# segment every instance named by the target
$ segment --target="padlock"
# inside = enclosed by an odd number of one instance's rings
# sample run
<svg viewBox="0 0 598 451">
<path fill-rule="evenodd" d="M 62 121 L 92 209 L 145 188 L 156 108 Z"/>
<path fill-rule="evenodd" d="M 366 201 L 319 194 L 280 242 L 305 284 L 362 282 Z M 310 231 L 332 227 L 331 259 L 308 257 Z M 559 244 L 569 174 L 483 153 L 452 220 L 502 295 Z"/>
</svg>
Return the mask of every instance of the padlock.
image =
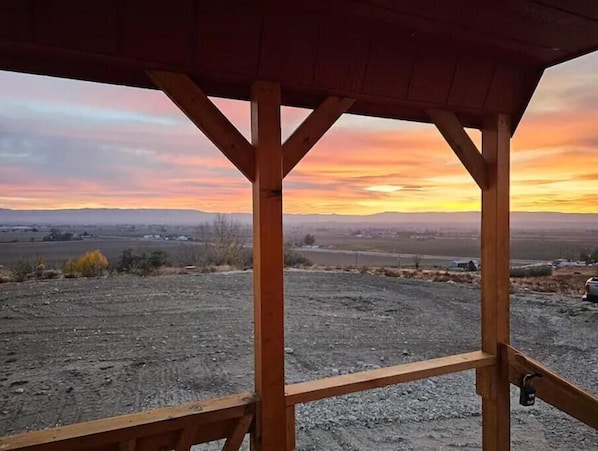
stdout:
<svg viewBox="0 0 598 451">
<path fill-rule="evenodd" d="M 522 385 L 520 389 L 520 396 L 519 401 L 520 405 L 525 406 L 531 406 L 535 404 L 536 393 L 536 389 L 528 383 L 528 385 Z"/>
<path fill-rule="evenodd" d="M 536 393 L 536 389 L 531 384 L 531 380 L 533 377 L 540 376 L 537 374 L 528 374 L 523 377 L 523 380 L 520 389 L 520 396 L 519 401 L 520 405 L 525 406 L 531 406 L 535 404 Z"/>
</svg>

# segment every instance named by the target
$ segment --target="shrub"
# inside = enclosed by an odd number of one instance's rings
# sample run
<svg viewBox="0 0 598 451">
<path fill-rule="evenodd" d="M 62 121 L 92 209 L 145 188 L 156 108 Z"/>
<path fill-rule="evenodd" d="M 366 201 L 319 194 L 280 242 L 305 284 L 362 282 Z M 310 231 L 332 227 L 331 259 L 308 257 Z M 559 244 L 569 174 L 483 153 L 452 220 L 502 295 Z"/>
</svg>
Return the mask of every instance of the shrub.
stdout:
<svg viewBox="0 0 598 451">
<path fill-rule="evenodd" d="M 309 233 L 305 235 L 303 239 L 303 243 L 308 246 L 312 246 L 315 244 L 316 240 L 315 236 Z"/>
<path fill-rule="evenodd" d="M 38 279 L 43 277 L 44 272 L 46 268 L 46 260 L 44 256 L 40 254 L 36 255 L 35 271 L 35 275 Z"/>
<path fill-rule="evenodd" d="M 16 263 L 12 270 L 12 276 L 14 281 L 21 282 L 26 280 L 32 277 L 35 271 L 34 265 L 27 260 L 23 259 L 19 259 Z"/>
<path fill-rule="evenodd" d="M 108 267 L 108 259 L 98 250 L 97 250 L 87 252 L 77 259 L 77 260 L 74 264 L 74 272 L 85 277 L 96 277 L 101 276 Z"/>
<path fill-rule="evenodd" d="M 312 265 L 311 261 L 303 255 L 291 247 L 289 246 L 285 246 L 284 251 L 284 267 L 294 267 L 299 266 Z"/>
<path fill-rule="evenodd" d="M 116 270 L 123 273 L 132 273 L 142 275 L 146 275 L 160 268 L 169 264 L 167 251 L 161 250 L 157 250 L 151 251 L 149 255 L 143 251 L 136 253 L 132 248 L 127 248 L 122 251 L 117 263 Z"/>
<path fill-rule="evenodd" d="M 150 253 L 148 260 L 148 266 L 151 268 L 159 268 L 163 266 L 168 266 L 168 255 L 166 251 L 162 250 L 155 250 Z"/>
<path fill-rule="evenodd" d="M 551 276 L 553 269 L 551 265 L 535 265 L 537 266 L 514 267 L 510 268 L 510 277 L 517 278 L 533 277 L 546 276 Z"/>
<path fill-rule="evenodd" d="M 63 273 L 64 277 L 69 278 L 73 278 L 77 276 L 76 269 L 76 265 L 75 261 L 70 258 L 64 263 L 63 268 Z"/>
</svg>

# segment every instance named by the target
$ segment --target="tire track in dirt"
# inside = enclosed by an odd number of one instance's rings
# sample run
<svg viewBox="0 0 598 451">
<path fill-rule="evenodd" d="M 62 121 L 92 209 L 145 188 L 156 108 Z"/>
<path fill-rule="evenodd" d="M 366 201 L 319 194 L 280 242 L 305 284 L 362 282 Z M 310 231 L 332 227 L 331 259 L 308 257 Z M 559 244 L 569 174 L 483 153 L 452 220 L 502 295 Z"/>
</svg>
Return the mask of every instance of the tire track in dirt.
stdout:
<svg viewBox="0 0 598 451">
<path fill-rule="evenodd" d="M 132 412 L 151 407 L 208 398 L 253 389 L 252 274 L 247 272 L 230 274 L 179 275 L 145 278 L 124 276 L 88 280 L 74 279 L 0 285 L 0 434 Z M 474 350 L 479 346 L 479 290 L 467 286 L 352 273 L 292 271 L 285 274 L 286 369 L 289 383 Z M 456 448 L 478 449 L 480 400 L 475 394 L 473 371 L 298 406 L 298 449 L 370 449 L 383 450 Z M 592 369 L 598 367 L 595 326 L 584 313 L 569 309 L 572 301 L 533 294 L 512 296 L 513 343 L 590 389 L 598 389 Z M 575 438 L 579 450 L 594 449 L 598 435 L 540 404 L 531 409 L 518 408 L 513 391 L 514 449 L 564 449 Z M 24 385 L 12 385 L 25 379 Z"/>
</svg>

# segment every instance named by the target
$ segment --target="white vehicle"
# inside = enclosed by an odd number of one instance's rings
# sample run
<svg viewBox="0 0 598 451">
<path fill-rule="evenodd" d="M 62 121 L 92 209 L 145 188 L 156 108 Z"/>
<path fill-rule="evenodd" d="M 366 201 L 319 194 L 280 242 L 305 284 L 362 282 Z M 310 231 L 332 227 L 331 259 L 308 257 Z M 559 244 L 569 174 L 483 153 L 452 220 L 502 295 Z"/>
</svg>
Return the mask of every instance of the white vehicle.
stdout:
<svg viewBox="0 0 598 451">
<path fill-rule="evenodd" d="M 598 302 L 598 277 L 592 277 L 586 281 L 585 286 L 585 292 L 581 300 L 593 302 Z"/>
</svg>

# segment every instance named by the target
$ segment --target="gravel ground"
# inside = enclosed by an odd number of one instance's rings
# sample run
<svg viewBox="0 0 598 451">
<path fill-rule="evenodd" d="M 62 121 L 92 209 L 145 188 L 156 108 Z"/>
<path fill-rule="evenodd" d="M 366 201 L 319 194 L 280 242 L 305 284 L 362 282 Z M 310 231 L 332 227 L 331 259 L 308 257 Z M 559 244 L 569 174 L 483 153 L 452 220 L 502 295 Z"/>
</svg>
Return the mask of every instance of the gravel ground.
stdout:
<svg viewBox="0 0 598 451">
<path fill-rule="evenodd" d="M 120 276 L 103 279 L 71 279 L 1 284 L 0 292 L 0 435 L 48 427 L 251 390 L 253 373 L 251 273 L 227 273 L 149 277 Z M 286 274 L 286 355 L 287 383 L 477 350 L 479 346 L 479 290 L 469 286 L 350 273 L 291 271 Z M 297 443 L 300 450 L 383 450 L 481 449 L 481 400 L 475 393 L 475 374 L 469 371 L 297 406 Z M 598 308 L 575 299 L 551 294 L 528 293 L 512 295 L 512 341 L 515 346 L 591 392 L 598 393 Z M 512 389 L 512 449 L 517 450 L 598 450 L 598 432 L 539 401 L 531 409 L 518 406 L 518 390 Z"/>
</svg>

